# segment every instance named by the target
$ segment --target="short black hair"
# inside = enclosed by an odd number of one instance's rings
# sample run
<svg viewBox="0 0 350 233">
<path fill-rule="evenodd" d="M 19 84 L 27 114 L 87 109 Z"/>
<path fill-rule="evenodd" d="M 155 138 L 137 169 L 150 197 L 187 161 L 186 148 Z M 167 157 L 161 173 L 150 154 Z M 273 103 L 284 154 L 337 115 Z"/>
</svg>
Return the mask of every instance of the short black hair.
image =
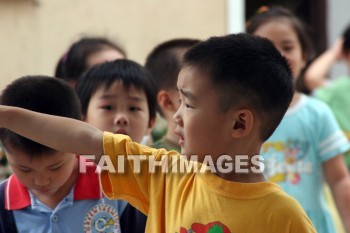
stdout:
<svg viewBox="0 0 350 233">
<path fill-rule="evenodd" d="M 18 107 L 23 108 L 42 113 L 59 116 L 72 118 L 80 120 L 81 118 L 80 104 L 77 96 L 72 88 L 68 84 L 61 80 L 46 76 L 27 76 L 16 79 L 3 90 L 1 97 L 0 102 L 3 105 Z M 5 128 L 0 128 L 0 139 L 5 147 L 9 146 L 17 148 L 25 152 L 32 157 L 55 152 L 56 151 L 45 146 L 23 137 Z"/>
<path fill-rule="evenodd" d="M 349 55 L 350 51 L 350 25 L 348 25 L 348 27 L 344 30 L 343 35 L 342 34 L 344 40 L 343 45 L 343 52 L 346 56 Z"/>
<path fill-rule="evenodd" d="M 125 59 L 121 59 L 110 62 L 106 62 L 95 66 L 86 71 L 77 81 L 76 90 L 82 106 L 82 114 L 86 116 L 87 110 L 92 96 L 97 90 L 99 88 L 103 87 L 107 89 L 114 83 L 117 81 L 121 81 L 126 88 L 132 86 L 139 90 L 141 90 L 145 92 L 147 98 L 149 110 L 149 122 L 156 117 L 156 94 L 155 85 L 147 70 L 139 64 L 133 61 Z"/>
<path fill-rule="evenodd" d="M 218 94 L 220 99 L 220 106 L 224 113 L 236 105 L 242 104 L 250 108 L 261 121 L 261 129 L 260 136 L 263 141 L 267 140 L 271 135 L 282 119 L 292 99 L 294 92 L 292 73 L 286 60 L 268 39 L 241 33 L 218 37 L 213 37 L 192 47 L 185 55 L 184 60 L 184 67 L 188 66 L 196 68 L 206 77 L 207 76 Z"/>
<path fill-rule="evenodd" d="M 188 49 L 199 42 L 201 41 L 196 39 L 190 39 L 180 38 L 167 41 L 160 44 L 153 49 L 147 57 L 145 67 L 151 74 L 154 79 L 158 89 L 165 89 L 167 90 L 172 88 L 176 89 L 177 78 L 180 70 L 183 59 L 182 58 L 178 51 L 182 49 Z"/>
<path fill-rule="evenodd" d="M 186 50 L 201 41 L 200 40 L 194 39 L 179 38 L 166 41 L 156 46 L 149 54 L 146 59 L 145 68 L 150 72 L 155 83 L 157 88 L 157 93 L 161 90 L 167 90 L 176 89 L 176 85 L 179 72 L 181 68 L 183 60 L 182 56 L 184 56 L 179 52 L 182 50 Z M 161 115 L 163 114 L 158 104 L 157 106 L 158 110 Z"/>
<path fill-rule="evenodd" d="M 77 80 L 82 73 L 88 69 L 87 64 L 87 58 L 91 55 L 97 52 L 107 49 L 113 49 L 121 53 L 126 58 L 126 53 L 122 47 L 111 41 L 106 38 L 100 37 L 83 37 L 78 41 L 72 44 L 69 49 L 67 53 L 63 55 L 56 65 L 55 73 L 55 77 L 60 78 L 66 81 L 71 80 Z"/>
</svg>

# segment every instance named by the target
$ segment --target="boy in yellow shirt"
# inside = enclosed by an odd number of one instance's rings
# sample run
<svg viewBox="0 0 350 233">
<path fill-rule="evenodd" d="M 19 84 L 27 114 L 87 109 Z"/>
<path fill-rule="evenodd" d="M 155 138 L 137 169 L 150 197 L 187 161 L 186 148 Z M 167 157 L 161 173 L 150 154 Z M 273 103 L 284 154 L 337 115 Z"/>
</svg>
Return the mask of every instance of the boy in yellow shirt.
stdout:
<svg viewBox="0 0 350 233">
<path fill-rule="evenodd" d="M 69 119 L 41 114 L 22 109 L 4 106 L 0 106 L 0 125 L 31 139 L 59 150 L 82 154 L 95 155 L 96 163 L 102 166 L 101 180 L 104 193 L 111 198 L 120 198 L 129 202 L 148 216 L 146 232 L 262 232 L 315 232 L 314 227 L 298 203 L 273 183 L 266 181 L 262 173 L 263 167 L 262 159 L 258 155 L 262 144 L 273 132 L 281 120 L 291 101 L 293 94 L 293 82 L 291 72 L 286 61 L 268 39 L 242 34 L 213 37 L 192 47 L 185 55 L 184 66 L 180 72 L 177 85 L 180 94 L 181 106 L 173 117 L 177 125 L 175 131 L 180 138 L 179 143 L 183 155 L 190 156 L 199 161 L 188 161 L 174 151 L 170 152 L 150 148 L 131 141 L 128 136 L 103 132 L 85 123 Z"/>
</svg>

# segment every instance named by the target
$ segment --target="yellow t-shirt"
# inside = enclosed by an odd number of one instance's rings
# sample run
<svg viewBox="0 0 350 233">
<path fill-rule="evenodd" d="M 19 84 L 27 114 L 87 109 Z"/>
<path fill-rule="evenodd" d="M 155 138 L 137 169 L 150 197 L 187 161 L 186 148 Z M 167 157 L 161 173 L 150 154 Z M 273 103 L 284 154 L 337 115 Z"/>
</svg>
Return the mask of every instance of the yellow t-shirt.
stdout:
<svg viewBox="0 0 350 233">
<path fill-rule="evenodd" d="M 264 233 L 269 232 L 273 233 L 294 232 L 299 233 L 316 232 L 312 224 L 299 204 L 291 197 L 286 194 L 275 184 L 270 182 L 250 183 L 238 183 L 225 180 L 210 172 L 173 172 L 174 166 L 180 171 L 180 163 L 185 160 L 175 151 L 168 152 L 163 149 L 154 149 L 132 142 L 127 136 L 104 133 L 104 152 L 113 163 L 115 169 L 120 172 L 124 164 L 124 173 L 101 172 L 101 181 L 104 192 L 109 198 L 118 198 L 126 200 L 148 216 L 146 232 L 159 233 L 169 232 L 174 233 L 197 232 L 225 232 L 240 233 L 245 232 Z M 149 171 L 153 163 L 151 157 L 160 160 L 162 155 L 172 159 L 169 164 L 167 172 L 162 172 L 159 167 L 153 173 Z M 203 164 L 192 162 L 185 163 L 202 168 Z M 135 158 L 140 158 L 141 162 L 135 162 Z"/>
</svg>

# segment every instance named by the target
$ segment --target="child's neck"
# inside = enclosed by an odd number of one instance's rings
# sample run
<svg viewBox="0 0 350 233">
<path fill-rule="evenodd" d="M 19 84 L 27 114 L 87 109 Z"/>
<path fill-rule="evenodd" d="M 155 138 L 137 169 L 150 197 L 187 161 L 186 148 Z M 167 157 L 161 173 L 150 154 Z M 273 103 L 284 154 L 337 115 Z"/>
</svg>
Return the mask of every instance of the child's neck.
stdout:
<svg viewBox="0 0 350 233">
<path fill-rule="evenodd" d="M 230 143 L 229 148 L 225 151 L 228 151 L 232 161 L 233 166 L 231 170 L 224 170 L 216 168 L 217 173 L 216 174 L 220 177 L 226 180 L 235 182 L 248 183 L 265 182 L 266 180 L 263 174 L 264 165 L 263 162 L 259 156 L 260 155 L 261 147 L 263 143 L 260 139 L 260 134 L 251 134 L 237 141 Z"/>
<path fill-rule="evenodd" d="M 294 94 L 291 102 L 289 106 L 289 107 L 293 107 L 297 102 L 298 104 L 299 99 L 300 101 L 301 93 L 299 92 L 295 92 L 295 94 Z"/>
<path fill-rule="evenodd" d="M 223 179 L 234 182 L 245 183 L 251 183 L 266 182 L 266 179 L 262 173 L 255 173 L 251 172 L 247 173 L 237 173 L 234 172 L 230 173 L 216 173 L 217 175 Z"/>
<path fill-rule="evenodd" d="M 257 161 L 255 156 L 259 156 L 259 153 L 249 153 L 252 155 L 247 155 L 248 157 L 244 159 L 242 158 L 234 157 L 230 156 L 233 160 L 234 169 L 231 171 L 226 173 L 222 173 L 217 168 L 217 175 L 222 178 L 229 181 L 245 183 L 250 183 L 265 182 L 266 180 L 261 169 L 264 169 L 263 165 L 260 165 L 258 169 L 257 166 Z M 261 164 L 264 161 L 260 161 Z"/>
</svg>

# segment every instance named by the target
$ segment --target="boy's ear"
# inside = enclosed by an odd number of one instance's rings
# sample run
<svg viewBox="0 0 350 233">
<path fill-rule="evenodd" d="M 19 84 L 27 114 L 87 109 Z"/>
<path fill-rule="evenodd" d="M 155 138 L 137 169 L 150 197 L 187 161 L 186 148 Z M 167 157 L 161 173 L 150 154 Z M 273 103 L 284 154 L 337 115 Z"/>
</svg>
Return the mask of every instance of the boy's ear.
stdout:
<svg viewBox="0 0 350 233">
<path fill-rule="evenodd" d="M 247 135 L 252 131 L 254 123 L 254 116 L 252 112 L 250 110 L 246 109 L 242 109 L 237 111 L 234 113 L 234 118 L 231 135 L 234 138 L 239 138 L 243 137 Z"/>
<path fill-rule="evenodd" d="M 158 104 L 161 108 L 164 111 L 172 111 L 172 112 L 176 111 L 176 108 L 171 98 L 170 93 L 164 90 L 160 90 L 157 96 Z"/>
</svg>

